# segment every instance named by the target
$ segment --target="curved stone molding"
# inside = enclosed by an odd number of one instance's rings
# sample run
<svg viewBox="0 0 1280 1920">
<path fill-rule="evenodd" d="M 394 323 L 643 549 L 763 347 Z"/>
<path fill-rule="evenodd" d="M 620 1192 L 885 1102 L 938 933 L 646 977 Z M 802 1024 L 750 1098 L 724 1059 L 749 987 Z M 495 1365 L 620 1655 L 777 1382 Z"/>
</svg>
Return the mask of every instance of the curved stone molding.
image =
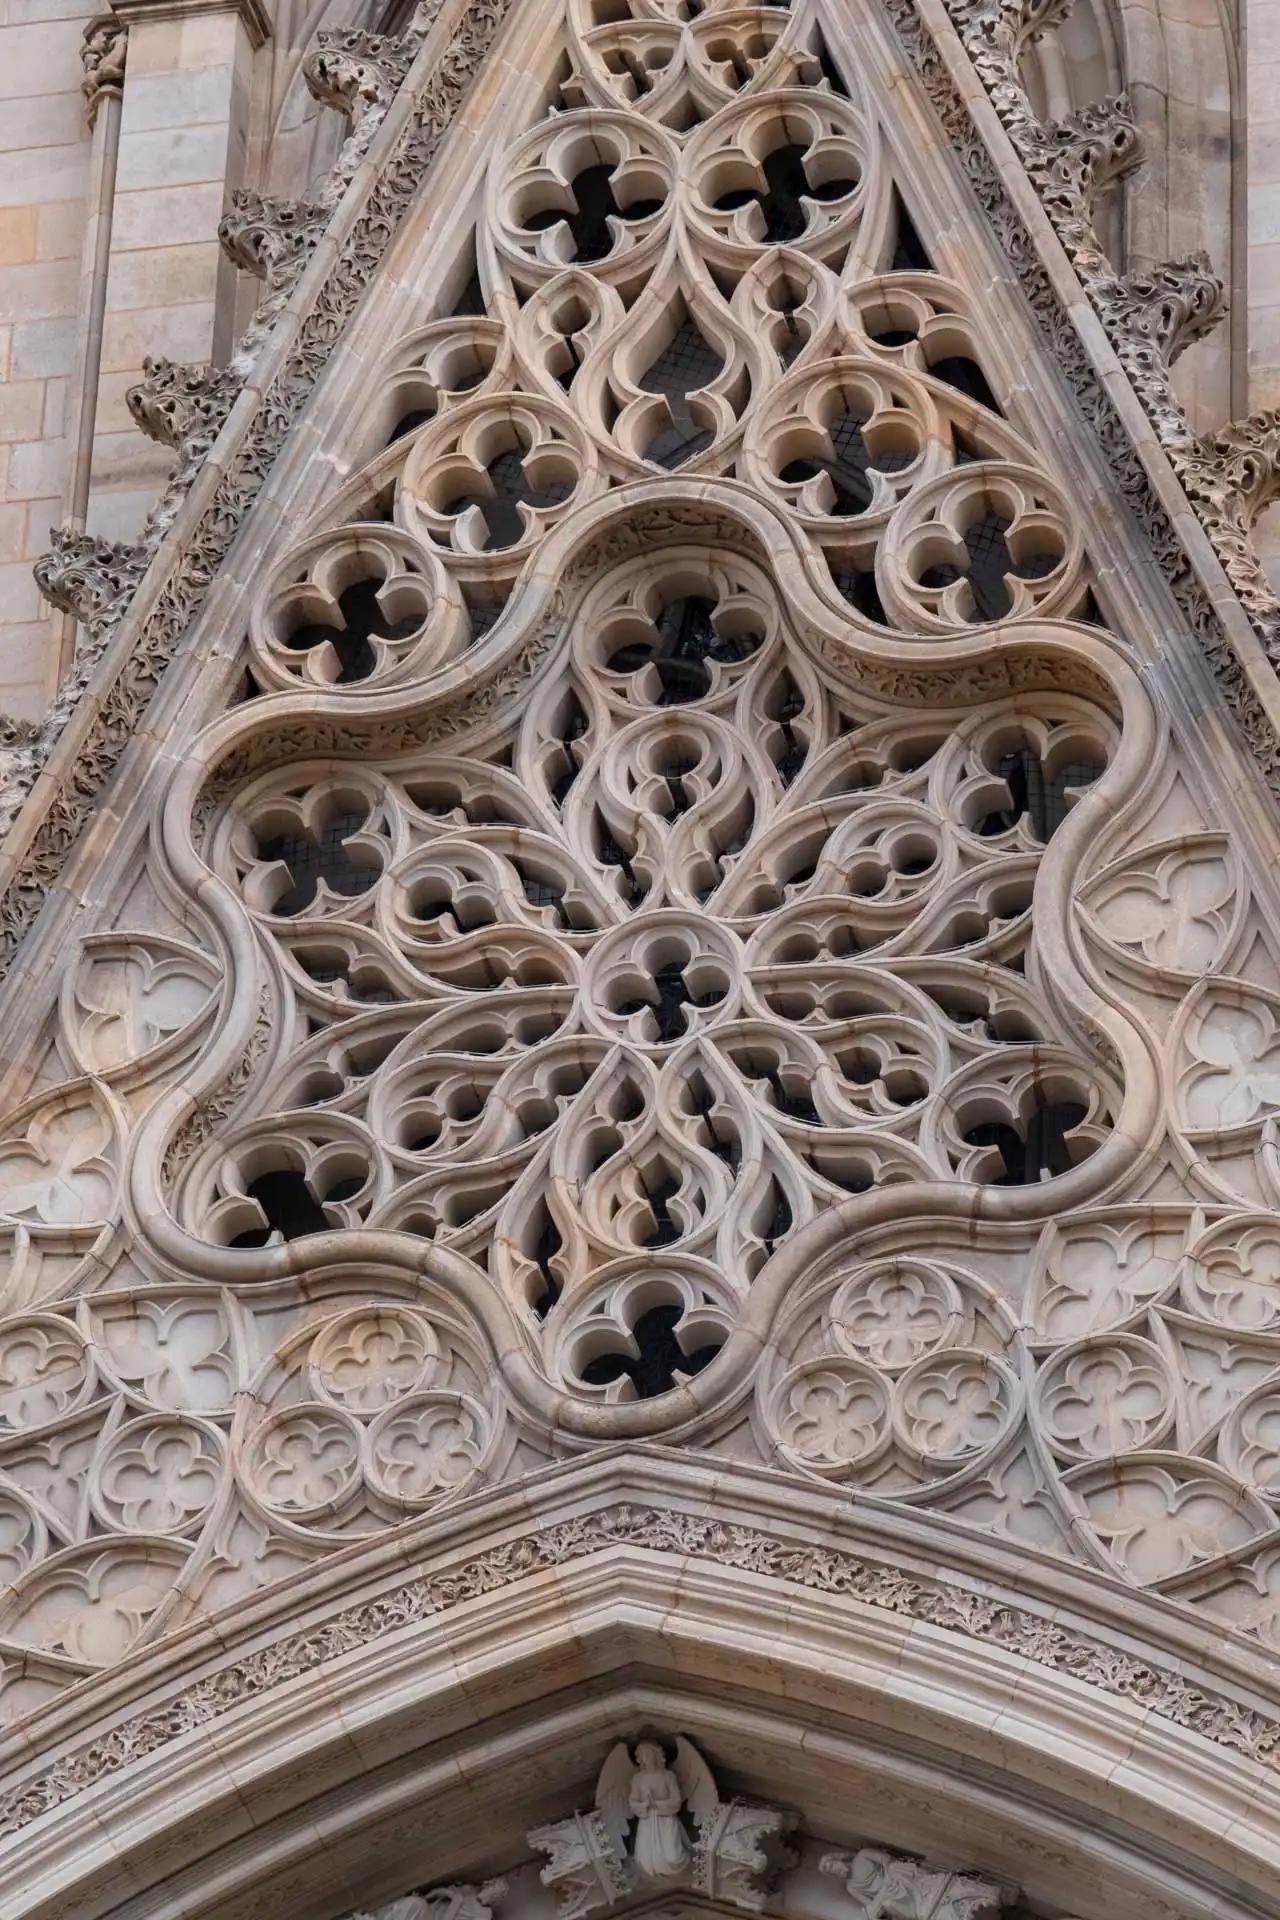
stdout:
<svg viewBox="0 0 1280 1920">
<path fill-rule="evenodd" d="M 931 1750 L 946 1724 L 965 1750 L 956 1715 L 985 1709 L 999 1719 L 1002 1767 L 1024 1767 L 1039 1819 L 1070 1790 L 1109 1810 L 1109 1872 L 1120 1870 L 1116 1841 L 1138 1795 L 1163 1829 L 1175 1818 L 1183 1863 L 1212 1854 L 1208 1828 L 1184 1808 L 1153 1814 L 1150 1788 L 1170 1767 L 1195 1769 L 1199 1805 L 1215 1808 L 1247 1786 L 1264 1821 L 1275 1792 L 1276 1723 L 1255 1705 L 1272 1684 L 1261 1667 L 1222 1647 L 1217 1675 L 1202 1667 L 1204 1648 L 1157 1605 L 1112 1597 L 1097 1583 L 922 1523 L 904 1541 L 872 1514 L 853 1521 L 856 1537 L 836 1548 L 824 1533 L 851 1527 L 848 1509 L 729 1472 L 616 1456 L 543 1493 L 544 1525 L 530 1533 L 521 1493 L 427 1541 L 414 1534 L 320 1590 L 295 1585 L 286 1602 L 237 1625 L 225 1647 L 200 1627 L 149 1663 L 145 1707 L 117 1692 L 99 1721 L 87 1698 L 29 1723 L 6 1807 L 12 1860 L 59 1842 L 64 1873 L 79 1866 L 61 1836 L 83 1831 L 84 1791 L 99 1811 L 131 1788 L 135 1807 L 164 1779 L 180 1833 L 173 1783 L 195 1784 L 202 1761 L 227 1752 L 272 1748 L 271 1727 L 287 1726 L 295 1769 L 308 1696 L 360 1703 L 366 1742 L 375 1738 L 394 1678 L 440 1700 L 441 1666 L 466 1645 L 472 1680 L 538 1658 L 528 1699 L 553 1698 L 562 1723 L 583 1684 L 597 1767 L 615 1741 L 657 1737 L 669 1759 L 668 1726 L 705 1724 L 687 1716 L 678 1679 L 660 1701 L 650 1690 L 610 1697 L 606 1680 L 671 1631 L 674 1593 L 681 1592 L 681 1668 L 695 1687 L 707 1659 L 734 1714 L 766 1670 L 794 1748 L 807 1710 L 824 1712 L 820 1764 L 833 1782 L 848 1759 L 840 1725 L 856 1710 L 864 1757 L 869 1728 L 900 1726 L 904 1702 L 914 1702 L 913 1740 Z M 999 1872 L 963 1871 L 966 1847 L 939 1838 L 936 1820 L 917 1843 L 924 1864 L 863 1844 L 849 1898 L 881 1890 L 896 1872 L 909 1890 L 1007 1896 L 1000 1872 L 1030 1882 L 1042 1877 L 1045 1858 L 1008 1854 Z M 610 1600 L 628 1602 L 629 1637 L 598 1644 L 587 1668 L 548 1667 L 541 1631 L 553 1621 L 581 1628 Z M 757 1773 L 767 1721 L 759 1711 L 730 1720 L 722 1697 L 716 1743 L 725 1761 Z M 1253 1825 L 1234 1840 L 1235 1887 L 1266 1886 L 1264 1826 Z M 173 1822 L 116 1828 L 122 1853 L 148 1844 L 172 1858 Z M 545 1727 L 537 1735 L 544 1782 L 550 1761 Z M 752 1526 L 735 1519 L 741 1499 L 759 1515 Z M 835 1830 L 866 1826 L 856 1805 Z M 415 1847 L 413 1824 L 401 1823 L 399 1847 Z M 1115 1751 L 1125 1753 L 1125 1774 L 1113 1779 Z M 1041 1912 L 1076 1903 L 1041 1899 Z M 305 1628 L 289 1615 L 305 1602 Z M 829 1661 L 805 1664 L 825 1645 Z"/>
<path fill-rule="evenodd" d="M 8 963 L 61 866 L 66 849 L 92 811 L 93 795 L 128 740 L 206 592 L 207 587 L 331 349 L 334 327 L 351 312 L 417 189 L 512 1 L 487 0 L 468 8 L 463 26 L 443 54 L 440 68 L 427 75 L 415 120 L 400 136 L 397 151 L 402 164 L 375 189 L 314 306 L 302 322 L 286 362 L 240 441 L 195 531 L 172 558 L 173 576 L 156 609 L 148 615 L 146 639 L 130 651 L 92 723 L 76 792 L 59 795 L 57 824 L 46 821 L 24 860 L 23 882 L 6 889 L 0 950 Z M 80 649 L 51 709 L 33 737 L 26 725 L 0 716 L 0 750 L 9 750 L 6 821 L 16 816 L 88 686 L 112 630 L 105 629 Z M 416 19 L 434 19 L 431 7 L 419 7 Z"/>
<path fill-rule="evenodd" d="M 1193 628 L 1202 636 L 1206 650 L 1258 763 L 1268 779 L 1280 779 L 1280 755 L 1269 724 L 1220 630 L 1214 608 L 1179 561 L 1170 571 Z M 99 652 L 96 644 L 86 648 L 38 738 L 22 741 L 22 753 L 11 758 L 10 813 L 16 812 L 28 782 L 43 765 L 68 713 L 72 712 Z M 32 915 L 57 864 L 39 853 L 39 842 L 25 860 L 25 882 L 19 894 L 11 893 L 6 905 L 10 942 Z M 1108 409 L 1065 316 L 1060 313 L 1052 330 L 1055 344 L 1084 399 L 1091 419 L 1100 421 Z M 1162 510 L 1151 497 L 1138 463 L 1128 454 L 1123 483 L 1129 498 L 1139 505 L 1158 552 L 1177 553 L 1177 538 Z M 224 484 L 208 525 L 215 547 L 220 552 L 252 493 L 252 471 L 261 463 L 256 450 L 244 477 L 250 481 L 248 493 L 241 479 Z M 492 34 L 496 21 L 487 16 L 468 20 L 468 32 L 450 55 L 456 75 L 459 61 L 470 62 Z M 923 58 L 929 43 L 908 0 L 900 0 L 894 20 L 908 47 Z M 148 662 L 169 657 L 177 630 L 167 602 L 154 618 L 168 632 L 151 638 L 140 657 Z M 946 121 L 962 113 L 935 58 L 925 73 Z M 269 437 L 274 447 L 297 401 L 297 381 L 290 378 L 276 400 L 286 402 L 283 415 L 275 401 Z M 203 590 L 193 579 L 178 591 L 179 621 L 185 622 Z M 1010 212 L 994 175 L 988 206 Z M 200 579 L 206 578 L 208 540 L 196 537 Z M 124 684 L 115 698 L 131 713 L 137 701 Z M 1030 259 L 1030 246 L 1024 235 L 1011 256 L 1022 263 Z M 1124 436 L 1117 421 L 1103 439 L 1118 445 Z M 57 846 L 66 844 L 67 829 L 59 827 Z M 144 695 L 150 667 L 142 676 Z M 79 802 L 67 801 L 73 815 Z M 1035 300 L 1043 315 L 1046 302 Z"/>
<path fill-rule="evenodd" d="M 144 898 L 181 904 L 184 939 L 119 910 L 67 968 L 43 1073 L 0 1132 L 12 1421 L 11 1556 L 0 1644 L 38 1654 L 50 1693 L 373 1533 L 610 1439 L 728 1448 L 789 1475 L 985 1527 L 1272 1638 L 1280 1612 L 1266 1547 L 1280 1489 L 1261 1438 L 1274 1377 L 1265 1328 L 1211 1405 L 1185 1387 L 1187 1346 L 1219 1351 L 1215 1296 L 1168 1262 L 1200 1258 L 1196 1208 L 1212 1206 L 1237 1234 L 1275 1202 L 1275 997 L 1249 971 L 1269 928 L 1227 818 L 1214 819 L 1125 642 L 1100 624 L 1091 520 L 996 392 L 1001 368 L 974 296 L 923 266 L 894 267 L 904 230 L 867 100 L 835 94 L 790 18 L 740 85 L 701 67 L 704 28 L 682 25 L 680 80 L 623 107 L 586 42 L 573 96 L 493 152 L 483 196 L 487 312 L 436 316 L 386 344 L 332 495 L 260 558 L 224 620 L 245 638 L 237 697 L 196 724 L 158 794 Z M 211 429 L 219 393 L 163 365 L 135 404 L 167 436 Z M 741 160 L 785 131 L 805 194 Z M 584 227 L 584 159 L 608 172 L 614 212 Z M 1165 1208 L 1150 1256 L 1129 1273 L 1157 1176 Z M 1163 354 L 1194 321 L 1192 296 L 1155 325 Z M 71 1499 L 58 1463 L 73 1446 L 84 1499 Z M 137 1575 L 135 1608 L 103 1601 Z"/>
</svg>

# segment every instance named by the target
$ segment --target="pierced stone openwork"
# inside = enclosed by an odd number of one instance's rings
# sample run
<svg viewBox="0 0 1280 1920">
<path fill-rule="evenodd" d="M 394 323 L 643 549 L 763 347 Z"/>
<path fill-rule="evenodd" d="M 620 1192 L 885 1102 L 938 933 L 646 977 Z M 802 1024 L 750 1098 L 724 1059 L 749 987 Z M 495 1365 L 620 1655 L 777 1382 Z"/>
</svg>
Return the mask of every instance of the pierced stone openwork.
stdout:
<svg viewBox="0 0 1280 1920">
<path fill-rule="evenodd" d="M 1173 1597 L 1279 1645 L 1280 1007 L 1274 913 L 1202 744 L 1188 753 L 1139 671 L 1097 513 L 1053 448 L 976 290 L 933 270 L 928 205 L 911 202 L 891 100 L 822 38 L 823 9 L 571 0 L 539 119 L 503 130 L 473 197 L 474 256 L 429 239 L 402 263 L 401 338 L 384 339 L 306 525 L 272 529 L 235 613 L 234 687 L 196 714 L 95 930 L 65 957 L 41 1053 L 0 1129 L 0 1649 L 7 1710 L 20 1714 L 147 1641 L 380 1530 L 605 1441 L 636 1436 L 718 1449 L 798 1479 L 860 1490 L 894 1513 L 922 1506 Z"/>
</svg>

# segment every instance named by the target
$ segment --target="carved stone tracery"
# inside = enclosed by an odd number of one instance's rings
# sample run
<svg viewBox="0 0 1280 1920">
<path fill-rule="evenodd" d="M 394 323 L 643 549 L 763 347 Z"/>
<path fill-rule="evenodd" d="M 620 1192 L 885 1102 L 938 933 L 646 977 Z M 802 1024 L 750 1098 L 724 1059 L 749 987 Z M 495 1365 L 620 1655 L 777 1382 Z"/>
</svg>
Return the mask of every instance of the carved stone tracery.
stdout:
<svg viewBox="0 0 1280 1920">
<path fill-rule="evenodd" d="M 476 262 L 486 312 L 436 312 L 388 349 L 341 488 L 254 580 L 239 702 L 205 726 L 172 778 L 137 898 L 69 966 L 46 1061 L 0 1139 L 9 1318 L 0 1327 L 1 1642 L 12 1656 L 15 1711 L 345 1545 L 615 1434 L 734 1448 L 777 1471 L 924 1508 L 1163 1593 L 1274 1644 L 1279 1628 L 1276 1314 L 1253 1274 L 1275 1258 L 1280 1007 L 1264 980 L 1272 931 L 1243 866 L 1096 604 L 1089 521 L 1020 419 L 971 297 L 917 260 L 873 103 L 833 86 L 804 18 L 647 18 L 634 36 L 572 7 L 564 95 L 493 157 Z M 213 437 L 236 385 L 156 365 L 134 408 L 185 450 Z M 1199 264 L 1123 288 L 1162 366 L 1217 304 L 1212 279 Z M 717 1804 L 698 1889 L 753 1905 L 758 1811 Z M 138 556 L 61 547 L 49 582 L 89 624 L 110 618 Z M 1045 149 L 1075 206 L 1129 140 L 1096 120 Z M 869 1901 L 966 1900 L 966 1890 L 862 1860 Z M 587 1814 L 573 1833 L 597 1882 L 625 1892 L 634 1859 Z M 316 71 L 372 112 L 386 90 L 362 41 Z M 1243 489 L 1266 467 L 1238 447 Z"/>
</svg>

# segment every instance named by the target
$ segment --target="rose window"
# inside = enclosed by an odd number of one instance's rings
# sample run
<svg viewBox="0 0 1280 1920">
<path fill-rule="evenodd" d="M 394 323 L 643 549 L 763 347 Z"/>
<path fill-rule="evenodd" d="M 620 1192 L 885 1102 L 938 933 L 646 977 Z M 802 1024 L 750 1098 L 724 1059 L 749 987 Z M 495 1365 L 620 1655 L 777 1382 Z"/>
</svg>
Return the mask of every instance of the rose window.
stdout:
<svg viewBox="0 0 1280 1920">
<path fill-rule="evenodd" d="M 847 1196 L 914 1179 L 1039 1186 L 1082 1164 L 1105 1137 L 1120 1096 L 1110 1077 L 1068 1043 L 1038 987 L 1033 905 L 1039 857 L 1111 757 L 1111 723 L 1070 696 L 982 707 L 945 721 L 863 714 L 798 647 L 770 582 L 750 561 L 705 553 L 616 567 L 579 610 L 558 656 L 512 725 L 480 751 L 446 749 L 341 776 L 318 764 L 267 773 L 241 790 L 215 830 L 210 854 L 250 904 L 317 1030 L 277 1076 L 271 1125 L 252 1122 L 195 1162 L 182 1187 L 183 1211 L 213 1237 L 244 1250 L 361 1224 L 448 1244 L 484 1267 L 543 1346 L 546 1364 L 585 1394 L 644 1398 L 692 1378 L 726 1339 L 741 1292 L 799 1226 Z"/>
</svg>

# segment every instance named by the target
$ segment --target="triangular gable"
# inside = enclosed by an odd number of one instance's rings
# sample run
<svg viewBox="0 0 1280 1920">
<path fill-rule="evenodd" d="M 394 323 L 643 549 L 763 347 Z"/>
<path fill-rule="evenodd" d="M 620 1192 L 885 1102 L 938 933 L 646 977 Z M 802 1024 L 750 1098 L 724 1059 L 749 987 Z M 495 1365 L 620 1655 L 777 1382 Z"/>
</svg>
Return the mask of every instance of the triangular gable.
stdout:
<svg viewBox="0 0 1280 1920">
<path fill-rule="evenodd" d="M 1265 1282 L 1280 1247 L 1278 909 L 1267 878 L 1268 768 L 1252 759 L 1274 697 L 1261 647 L 1156 447 L 1123 444 L 1140 411 L 1012 154 L 965 135 L 941 80 L 963 56 L 936 9 L 564 6 L 443 9 L 407 51 L 347 44 L 316 83 L 367 105 L 334 181 L 302 208 L 241 205 L 228 238 L 269 282 L 253 345 L 212 385 L 160 368 L 135 409 L 177 442 L 210 444 L 155 516 L 159 548 L 125 609 L 146 555 L 62 555 L 59 591 L 100 616 L 96 689 L 76 706 L 14 835 L 13 1106 L 0 1150 L 8 1271 L 8 1437 L 0 1445 L 15 1564 L 0 1619 L 21 1710 L 175 1626 L 387 1527 L 606 1439 L 658 1435 L 951 1517 L 1275 1634 L 1271 1422 L 1280 1404 L 1280 1321 Z M 1104 162 L 1101 115 L 1068 214 L 1086 267 L 1088 180 Z M 110 807 L 75 839 L 119 751 Z M 33 926 L 42 882 L 66 856 L 63 887 Z M 1161 515 L 1190 526 L 1176 560 Z"/>
</svg>

